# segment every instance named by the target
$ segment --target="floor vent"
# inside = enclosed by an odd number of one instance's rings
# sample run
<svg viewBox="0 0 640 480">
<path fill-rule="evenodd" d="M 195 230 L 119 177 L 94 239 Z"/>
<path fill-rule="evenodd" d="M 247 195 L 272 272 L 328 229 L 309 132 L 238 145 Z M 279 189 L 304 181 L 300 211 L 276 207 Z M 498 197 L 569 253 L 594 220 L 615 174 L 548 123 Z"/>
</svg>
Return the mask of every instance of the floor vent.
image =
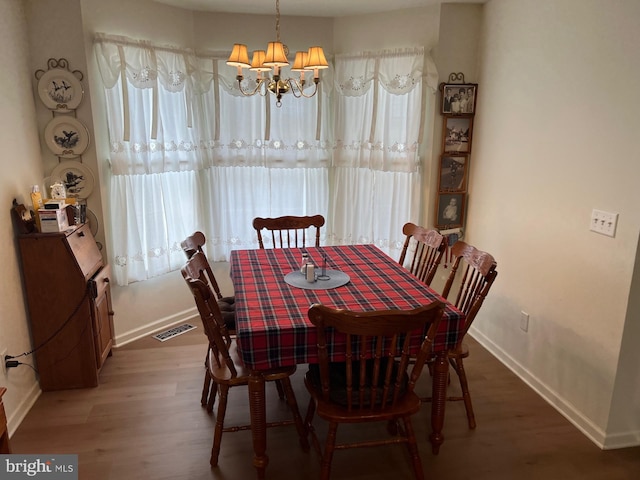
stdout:
<svg viewBox="0 0 640 480">
<path fill-rule="evenodd" d="M 162 342 L 163 342 L 177 336 L 187 332 L 197 327 L 190 324 L 182 324 L 184 325 L 177 326 L 163 332 L 158 333 L 152 336 L 154 338 Z"/>
</svg>

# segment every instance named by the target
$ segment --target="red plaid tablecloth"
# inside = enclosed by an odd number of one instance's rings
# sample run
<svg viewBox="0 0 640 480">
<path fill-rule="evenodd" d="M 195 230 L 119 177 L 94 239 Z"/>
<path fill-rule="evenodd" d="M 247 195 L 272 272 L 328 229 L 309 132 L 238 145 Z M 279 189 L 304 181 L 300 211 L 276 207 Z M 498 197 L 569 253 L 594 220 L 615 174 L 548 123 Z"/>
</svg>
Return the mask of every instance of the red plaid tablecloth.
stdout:
<svg viewBox="0 0 640 480">
<path fill-rule="evenodd" d="M 374 245 L 348 245 L 350 246 L 311 247 L 305 248 L 314 264 L 321 267 L 323 252 L 327 258 L 327 269 L 342 271 L 350 276 L 350 282 L 343 286 L 330 290 L 296 288 L 284 282 L 285 275 L 299 268 L 303 249 L 276 249 L 232 250 L 230 260 L 230 273 L 234 285 L 237 340 L 244 361 L 248 368 L 267 369 L 282 366 L 317 362 L 315 328 L 308 319 L 307 312 L 311 304 L 318 303 L 333 307 L 353 310 L 410 309 L 431 303 L 435 299 L 443 300 L 439 294 L 429 288 Z M 463 314 L 448 303 L 434 345 L 434 351 L 455 347 L 464 321 Z"/>
</svg>

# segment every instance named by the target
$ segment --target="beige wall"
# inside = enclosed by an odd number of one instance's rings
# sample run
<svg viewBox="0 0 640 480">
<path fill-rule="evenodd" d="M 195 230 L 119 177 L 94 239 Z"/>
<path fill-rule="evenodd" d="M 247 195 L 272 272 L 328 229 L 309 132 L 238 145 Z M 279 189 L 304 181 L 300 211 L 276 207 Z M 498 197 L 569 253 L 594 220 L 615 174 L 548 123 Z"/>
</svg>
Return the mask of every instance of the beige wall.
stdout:
<svg viewBox="0 0 640 480">
<path fill-rule="evenodd" d="M 0 162 L 3 172 L 0 176 L 0 216 L 0 240 L 4 248 L 0 248 L 0 264 L 2 268 L 2 282 L 0 290 L 0 353 L 14 355 L 32 350 L 27 322 L 16 238 L 10 215 L 10 207 L 14 198 L 26 206 L 31 204 L 29 193 L 31 184 L 40 184 L 44 175 L 43 170 L 32 86 L 33 73 L 29 64 L 29 47 L 24 9 L 22 0 L 0 0 L 0 44 L 4 46 L 0 51 L 0 62 L 4 67 L 0 79 L 0 89 L 3 93 L 0 120 L 0 144 L 4 146 Z M 32 369 L 26 366 L 19 366 L 8 371 L 6 375 L 0 374 L 0 384 L 8 389 L 3 399 L 8 417 L 9 434 L 13 432 L 38 396 L 40 391 Z M 33 358 L 29 356 L 18 359 L 33 366 Z"/>
<path fill-rule="evenodd" d="M 634 103 L 623 98 L 640 81 L 639 32 L 640 3 L 633 0 L 620 0 L 606 4 L 598 0 L 492 0 L 485 6 L 480 61 L 478 110 L 475 121 L 467 230 L 468 240 L 493 253 L 498 261 L 499 276 L 476 322 L 474 334 L 597 443 L 609 447 L 637 444 L 640 435 L 638 355 L 628 351 L 627 360 L 635 360 L 635 366 L 619 364 L 625 322 L 638 324 L 638 306 L 628 315 L 629 300 L 640 227 L 640 190 L 636 187 L 640 172 L 635 141 L 640 124 Z M 620 213 L 616 238 L 611 238 L 588 231 L 592 208 Z M 528 334 L 519 329 L 520 311 L 530 313 Z M 628 332 L 638 340 L 638 327 L 627 327 Z M 626 386 L 617 376 L 625 372 Z M 615 390 L 617 413 L 612 411 Z"/>
</svg>

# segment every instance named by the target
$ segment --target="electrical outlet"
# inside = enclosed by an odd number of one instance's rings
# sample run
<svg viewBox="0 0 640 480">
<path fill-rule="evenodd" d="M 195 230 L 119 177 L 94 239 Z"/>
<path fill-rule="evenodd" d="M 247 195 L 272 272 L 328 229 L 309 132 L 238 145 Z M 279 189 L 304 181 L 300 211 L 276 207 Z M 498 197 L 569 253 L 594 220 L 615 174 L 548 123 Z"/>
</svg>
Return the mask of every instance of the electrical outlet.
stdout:
<svg viewBox="0 0 640 480">
<path fill-rule="evenodd" d="M 591 217 L 590 230 L 594 232 L 613 237 L 615 237 L 615 233 L 618 219 L 618 214 L 603 211 L 595 209 L 593 209 Z"/>
<path fill-rule="evenodd" d="M 529 318 L 529 314 L 523 311 L 521 311 L 520 323 L 520 327 L 524 332 L 528 332 Z"/>
<path fill-rule="evenodd" d="M 7 354 L 7 350 L 5 347 L 0 353 L 0 360 L 2 371 L 3 376 L 6 377 L 7 373 L 5 361 L 5 357 Z"/>
</svg>

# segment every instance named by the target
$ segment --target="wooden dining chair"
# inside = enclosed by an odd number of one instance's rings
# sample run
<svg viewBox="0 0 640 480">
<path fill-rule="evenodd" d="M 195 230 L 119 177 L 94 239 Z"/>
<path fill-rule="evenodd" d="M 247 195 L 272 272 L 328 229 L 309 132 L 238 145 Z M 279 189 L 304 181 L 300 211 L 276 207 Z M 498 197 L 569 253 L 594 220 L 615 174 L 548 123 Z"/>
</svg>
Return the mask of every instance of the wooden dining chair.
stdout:
<svg viewBox="0 0 640 480">
<path fill-rule="evenodd" d="M 320 247 L 320 229 L 325 223 L 325 218 L 321 215 L 315 215 L 313 216 L 285 216 L 273 218 L 268 218 L 256 217 L 253 221 L 253 226 L 257 233 L 259 248 L 263 249 L 265 248 L 262 235 L 263 230 L 270 232 L 271 242 L 274 248 L 307 247 L 307 229 L 315 227 L 315 246 Z"/>
<path fill-rule="evenodd" d="M 406 237 L 398 263 L 407 269 L 427 285 L 430 285 L 435 275 L 446 249 L 447 244 L 444 236 L 435 230 L 422 227 L 409 222 L 403 226 L 403 233 Z"/>
<path fill-rule="evenodd" d="M 465 314 L 465 322 L 463 330 L 459 333 L 459 339 L 456 347 L 448 352 L 449 362 L 458 377 L 462 394 L 461 396 L 449 396 L 447 400 L 464 402 L 469 428 L 474 430 L 476 423 L 466 373 L 464 368 L 463 359 L 469 357 L 469 347 L 463 341 L 470 327 L 482 305 L 491 287 L 497 276 L 497 264 L 493 256 L 460 240 L 451 246 L 451 252 L 455 260 L 441 296 L 446 298 Z"/>
<path fill-rule="evenodd" d="M 219 309 L 220 309 L 224 323 L 223 328 L 223 335 L 235 335 L 235 298 L 232 296 L 223 296 L 220 289 L 210 264 L 203 249 L 206 241 L 205 235 L 201 231 L 197 231 L 181 242 L 181 246 L 188 260 L 198 252 L 202 254 L 202 261 L 200 279 L 210 285 L 216 296 Z M 217 393 L 217 385 L 211 381 L 210 375 L 205 371 L 205 378 L 201 398 L 201 405 L 206 407 L 208 412 L 212 413 L 215 400 Z M 209 347 L 205 356 L 205 369 L 208 363 Z M 284 393 L 279 390 L 282 399 Z"/>
<path fill-rule="evenodd" d="M 305 422 L 315 448 L 321 456 L 321 480 L 329 479 L 333 454 L 336 449 L 376 446 L 403 443 L 407 445 L 416 479 L 423 479 L 424 475 L 411 418 L 420 408 L 421 400 L 414 392 L 415 384 L 429 355 L 443 312 L 443 303 L 437 301 L 412 310 L 389 310 L 362 312 L 334 309 L 321 305 L 312 305 L 308 312 L 309 319 L 317 328 L 318 364 L 311 364 L 305 378 L 305 384 L 311 396 Z M 402 428 L 388 428 L 392 436 L 356 442 L 336 443 L 337 430 L 340 423 L 387 422 L 388 426 L 396 427 L 402 419 Z M 330 424 L 323 451 L 312 423 L 315 413 Z M 332 349 L 343 341 L 346 349 L 346 361 L 336 363 L 331 361 Z"/>
<path fill-rule="evenodd" d="M 206 280 L 212 288 L 217 298 L 218 304 L 222 313 L 225 325 L 231 334 L 235 334 L 235 296 L 223 296 L 214 274 L 203 248 L 206 242 L 206 237 L 202 232 L 197 231 L 181 242 L 181 246 L 188 260 L 197 252 L 201 252 L 205 255 L 206 267 L 205 271 L 206 275 Z"/>
<path fill-rule="evenodd" d="M 230 387 L 247 386 L 249 381 L 249 371 L 245 367 L 237 351 L 236 339 L 225 333 L 221 314 L 215 295 L 210 286 L 200 278 L 205 260 L 203 252 L 198 252 L 191 257 L 182 269 L 182 274 L 194 297 L 209 343 L 207 374 L 219 389 L 218 404 L 210 465 L 217 466 L 223 432 L 232 432 L 252 429 L 251 425 L 225 427 L 224 423 Z M 278 381 L 282 383 L 286 399 L 294 420 L 267 423 L 267 427 L 295 424 L 302 448 L 307 452 L 309 448 L 306 431 L 300 414 L 290 378 L 296 372 L 296 366 L 277 368 L 264 372 L 265 382 Z"/>
</svg>

